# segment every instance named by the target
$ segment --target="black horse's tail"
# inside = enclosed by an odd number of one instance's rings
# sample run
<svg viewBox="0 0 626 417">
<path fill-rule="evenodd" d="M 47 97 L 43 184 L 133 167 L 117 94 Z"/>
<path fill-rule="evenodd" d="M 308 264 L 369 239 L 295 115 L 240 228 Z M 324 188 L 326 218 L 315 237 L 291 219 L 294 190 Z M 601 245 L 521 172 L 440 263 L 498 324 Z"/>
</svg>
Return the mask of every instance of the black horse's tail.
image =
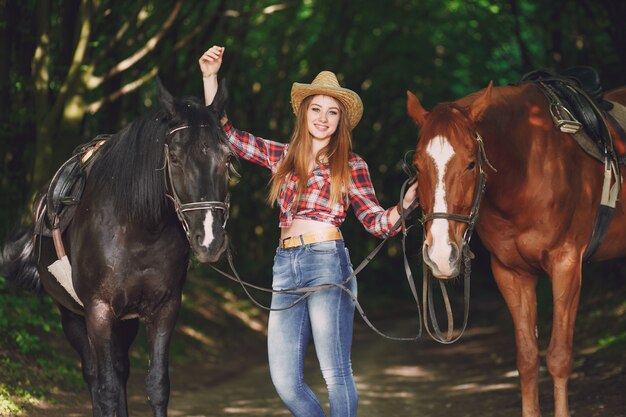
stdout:
<svg viewBox="0 0 626 417">
<path fill-rule="evenodd" d="M 7 278 L 8 282 L 22 288 L 38 292 L 42 290 L 39 274 L 36 267 L 36 262 L 34 250 L 34 226 L 28 226 L 24 225 L 12 232 L 9 236 L 0 254 L 0 274 Z"/>
</svg>

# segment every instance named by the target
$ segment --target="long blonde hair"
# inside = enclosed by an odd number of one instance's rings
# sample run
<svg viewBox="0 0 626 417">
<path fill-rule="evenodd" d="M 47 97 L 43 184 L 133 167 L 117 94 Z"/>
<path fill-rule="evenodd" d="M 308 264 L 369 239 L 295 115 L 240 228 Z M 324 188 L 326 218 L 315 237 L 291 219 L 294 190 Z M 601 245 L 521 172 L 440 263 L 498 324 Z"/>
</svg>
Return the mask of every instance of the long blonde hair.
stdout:
<svg viewBox="0 0 626 417">
<path fill-rule="evenodd" d="M 267 200 L 271 206 L 276 202 L 281 189 L 292 173 L 296 174 L 298 178 L 297 193 L 295 203 L 299 202 L 302 194 L 305 189 L 309 175 L 309 157 L 311 153 L 312 141 L 307 125 L 307 110 L 314 96 L 309 96 L 303 100 L 298 110 L 293 134 L 290 140 L 289 151 L 270 180 Z M 352 147 L 352 135 L 344 104 L 337 100 L 340 110 L 340 118 L 338 126 L 327 146 L 320 150 L 316 156 L 316 164 L 327 163 L 330 169 L 330 200 L 332 204 L 341 203 L 343 196 L 343 192 L 349 190 L 350 178 L 350 172 L 348 164 L 349 154 Z"/>
</svg>

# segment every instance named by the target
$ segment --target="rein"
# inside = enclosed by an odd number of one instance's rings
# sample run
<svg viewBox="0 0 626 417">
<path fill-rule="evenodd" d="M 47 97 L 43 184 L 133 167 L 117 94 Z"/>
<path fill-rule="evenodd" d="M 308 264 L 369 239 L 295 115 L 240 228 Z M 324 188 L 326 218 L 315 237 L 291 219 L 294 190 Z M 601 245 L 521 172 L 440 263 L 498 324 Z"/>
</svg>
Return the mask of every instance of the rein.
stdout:
<svg viewBox="0 0 626 417">
<path fill-rule="evenodd" d="M 420 338 L 422 333 L 422 320 L 420 303 L 406 255 L 405 243 L 409 227 L 405 227 L 405 220 L 418 204 L 413 205 L 405 211 L 400 203 L 400 218 L 382 240 L 365 258 L 350 275 L 339 284 L 324 284 L 307 287 L 276 290 L 255 285 L 241 279 L 234 265 L 230 248 L 227 249 L 227 259 L 234 276 L 212 265 L 208 265 L 219 273 L 227 278 L 239 283 L 250 300 L 259 307 L 268 311 L 281 311 L 289 309 L 304 300 L 317 291 L 334 288 L 338 288 L 347 293 L 352 300 L 357 310 L 366 324 L 377 334 L 388 339 L 398 341 L 414 341 Z M 376 328 L 367 317 L 356 296 L 346 285 L 362 270 L 367 266 L 398 227 L 402 227 L 403 234 L 402 243 L 405 269 L 413 297 L 416 303 L 420 326 L 418 334 L 412 337 L 396 337 L 387 335 Z M 281 308 L 273 308 L 265 306 L 256 300 L 249 291 L 248 287 L 272 294 L 290 294 L 301 295 L 288 306 Z M 407 185 L 412 182 L 410 177 L 402 185 L 400 195 L 402 201 Z"/>
<path fill-rule="evenodd" d="M 225 201 L 206 201 L 186 203 L 182 203 L 175 189 L 171 168 L 171 163 L 169 155 L 169 148 L 167 144 L 164 145 L 164 180 L 166 191 L 166 197 L 170 199 L 173 203 L 176 214 L 183 227 L 186 236 L 189 242 L 191 238 L 188 223 L 184 215 L 186 211 L 209 210 L 213 211 L 220 210 L 224 211 L 224 221 L 221 227 L 225 228 L 227 222 L 229 217 L 230 199 L 230 194 L 227 194 Z M 182 125 L 171 130 L 165 135 L 167 136 L 184 129 L 192 127 L 188 125 Z M 201 128 L 210 127 L 207 125 L 200 125 Z"/>
<path fill-rule="evenodd" d="M 445 336 L 441 331 L 434 310 L 432 287 L 429 283 L 433 278 L 430 268 L 423 262 L 423 306 L 424 324 L 429 335 L 436 341 L 443 344 L 450 344 L 456 342 L 463 334 L 467 326 L 469 316 L 471 261 L 474 257 L 469 245 L 479 214 L 479 210 L 486 184 L 486 177 L 483 167 L 484 163 L 497 173 L 487 158 L 483 140 L 479 133 L 475 132 L 475 140 L 478 146 L 477 155 L 477 164 L 479 172 L 471 209 L 469 215 L 463 215 L 454 213 L 438 212 L 423 215 L 420 221 L 423 226 L 428 222 L 437 219 L 443 219 L 466 223 L 468 225 L 464 233 L 463 239 L 462 252 L 464 276 L 464 320 L 459 334 L 453 338 L 454 323 L 451 305 L 445 284 L 442 280 L 438 280 L 446 310 L 448 327 Z M 427 317 L 431 320 L 432 332 L 430 328 Z M 426 233 L 424 227 L 424 241 L 426 240 Z"/>
</svg>

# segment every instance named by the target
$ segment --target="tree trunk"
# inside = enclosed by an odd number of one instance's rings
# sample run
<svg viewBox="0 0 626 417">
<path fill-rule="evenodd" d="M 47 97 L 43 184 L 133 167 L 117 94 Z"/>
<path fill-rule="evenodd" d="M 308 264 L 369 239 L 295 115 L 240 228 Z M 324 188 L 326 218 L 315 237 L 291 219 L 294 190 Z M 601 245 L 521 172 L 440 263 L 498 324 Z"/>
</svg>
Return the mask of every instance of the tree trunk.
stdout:
<svg viewBox="0 0 626 417">
<path fill-rule="evenodd" d="M 6 0 L 0 0 L 0 56 L 6 57 L 0 60 L 0 113 L 3 121 L 5 115 L 9 115 L 10 109 L 10 92 L 9 65 L 11 61 L 10 57 L 11 52 L 8 31 L 8 13 Z"/>
<path fill-rule="evenodd" d="M 66 76 L 53 102 L 49 101 L 49 44 L 52 34 L 50 28 L 50 0 L 38 0 L 36 9 L 37 23 L 39 28 L 38 43 L 33 60 L 33 77 L 35 81 L 36 138 L 35 159 L 32 184 L 35 189 L 45 183 L 52 175 L 59 164 L 68 157 L 75 144 L 81 142 L 79 134 L 86 109 L 83 97 L 87 89 L 86 82 L 94 67 L 84 63 L 91 30 L 91 0 L 82 0 L 78 14 L 65 14 L 76 19 L 71 22 L 63 22 L 63 24 L 75 27 L 74 34 L 65 31 L 64 36 L 71 36 L 70 40 L 61 38 L 61 42 L 70 42 L 73 46 L 73 51 Z"/>
<path fill-rule="evenodd" d="M 32 176 L 32 188 L 37 190 L 48 178 L 51 170 L 52 144 L 53 133 L 51 128 L 55 124 L 44 123 L 50 111 L 49 92 L 49 56 L 51 29 L 50 20 L 50 0 L 38 0 L 35 8 L 36 20 L 36 26 L 38 30 L 37 39 L 37 44 L 32 61 L 32 74 L 34 81 L 35 124 L 36 126 L 35 159 Z"/>
</svg>

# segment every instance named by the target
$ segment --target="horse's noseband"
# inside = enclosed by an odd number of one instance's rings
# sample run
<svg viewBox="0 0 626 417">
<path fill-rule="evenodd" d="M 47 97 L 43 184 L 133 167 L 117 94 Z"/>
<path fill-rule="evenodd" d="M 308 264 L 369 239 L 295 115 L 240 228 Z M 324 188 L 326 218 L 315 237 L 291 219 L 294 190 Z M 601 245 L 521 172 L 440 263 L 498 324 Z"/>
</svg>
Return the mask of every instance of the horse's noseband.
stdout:
<svg viewBox="0 0 626 417">
<path fill-rule="evenodd" d="M 184 212 L 200 210 L 209 210 L 213 211 L 220 210 L 224 211 L 224 221 L 221 228 L 225 228 L 229 217 L 230 199 L 230 193 L 226 195 L 225 201 L 205 201 L 186 203 L 182 203 L 175 189 L 172 176 L 168 145 L 164 144 L 164 159 L 165 161 L 164 178 L 166 190 L 166 196 L 173 202 L 175 211 L 189 241 L 191 241 L 189 225 L 184 215 Z M 191 127 L 188 125 L 183 125 L 169 131 L 166 136 L 168 136 L 177 131 Z M 208 125 L 201 125 L 198 127 L 208 127 Z"/>
</svg>

